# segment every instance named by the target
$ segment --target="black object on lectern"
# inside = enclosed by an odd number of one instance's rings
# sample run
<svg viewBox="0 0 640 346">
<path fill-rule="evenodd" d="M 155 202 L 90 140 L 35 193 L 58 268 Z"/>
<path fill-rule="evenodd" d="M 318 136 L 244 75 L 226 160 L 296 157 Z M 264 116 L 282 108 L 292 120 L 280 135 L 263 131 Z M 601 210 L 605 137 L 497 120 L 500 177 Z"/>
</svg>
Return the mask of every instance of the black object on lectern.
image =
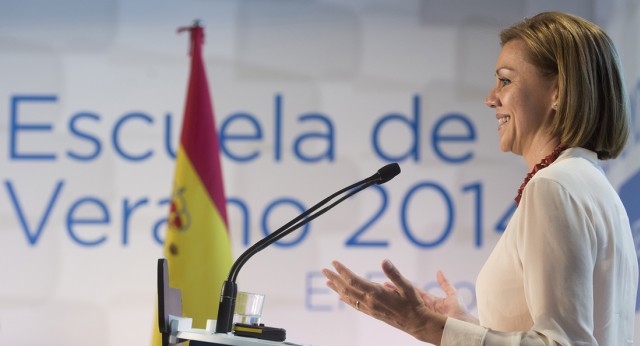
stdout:
<svg viewBox="0 0 640 346">
<path fill-rule="evenodd" d="M 158 322 L 159 328 L 162 338 L 162 346 L 174 346 L 182 343 L 186 340 L 180 340 L 176 343 L 169 343 L 170 329 L 170 320 L 169 315 L 178 316 L 182 316 L 182 300 L 180 290 L 176 288 L 169 287 L 169 283 L 168 264 L 166 259 L 162 258 L 158 259 L 157 268 L 157 281 L 158 303 Z"/>
</svg>

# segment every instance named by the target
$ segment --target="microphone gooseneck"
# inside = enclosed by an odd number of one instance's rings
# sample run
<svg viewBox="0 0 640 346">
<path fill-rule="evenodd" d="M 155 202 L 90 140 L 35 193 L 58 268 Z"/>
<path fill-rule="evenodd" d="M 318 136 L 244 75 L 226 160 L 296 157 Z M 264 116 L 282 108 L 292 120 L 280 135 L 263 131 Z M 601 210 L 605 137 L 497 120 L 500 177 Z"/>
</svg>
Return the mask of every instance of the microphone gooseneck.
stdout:
<svg viewBox="0 0 640 346">
<path fill-rule="evenodd" d="M 346 199 L 367 188 L 374 184 L 380 185 L 385 183 L 399 174 L 401 170 L 397 163 L 392 163 L 384 166 L 371 176 L 346 187 L 336 192 L 302 213 L 275 231 L 254 244 L 241 254 L 231 267 L 227 280 L 223 283 L 218 311 L 216 329 L 216 333 L 226 333 L 231 332 L 237 291 L 236 279 L 239 272 L 248 259 L 260 251 L 294 231 L 315 219 Z M 321 209 L 320 208 L 342 194 L 344 195 L 329 205 Z M 314 215 L 310 214 L 317 211 Z"/>
</svg>

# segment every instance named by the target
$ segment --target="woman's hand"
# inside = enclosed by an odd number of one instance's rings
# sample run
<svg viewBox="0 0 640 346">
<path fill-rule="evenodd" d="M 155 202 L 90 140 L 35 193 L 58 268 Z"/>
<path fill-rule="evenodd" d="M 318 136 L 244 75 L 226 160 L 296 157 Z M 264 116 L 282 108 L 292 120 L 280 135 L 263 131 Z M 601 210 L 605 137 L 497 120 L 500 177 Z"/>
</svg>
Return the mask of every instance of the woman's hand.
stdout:
<svg viewBox="0 0 640 346">
<path fill-rule="evenodd" d="M 417 288 L 416 289 L 418 293 L 422 298 L 427 308 L 443 315 L 476 324 L 479 323 L 476 317 L 470 314 L 467 310 L 462 300 L 458 295 L 456 290 L 449 282 L 442 272 L 443 271 L 438 271 L 436 275 L 437 280 L 441 288 L 445 294 L 445 297 L 439 297 Z M 394 288 L 393 283 L 385 283 L 386 287 Z"/>
<path fill-rule="evenodd" d="M 365 279 L 355 274 L 342 264 L 336 261 L 332 262 L 336 272 L 328 269 L 322 271 L 328 280 L 327 286 L 339 294 L 341 300 L 356 309 L 407 333 L 420 340 L 428 342 L 436 345 L 440 343 L 446 319 L 445 315 L 434 310 L 434 306 L 444 306 L 442 303 L 427 297 L 433 303 L 427 304 L 423 294 L 428 294 L 417 289 L 406 279 L 400 273 L 389 261 L 385 260 L 382 264 L 382 268 L 385 274 L 390 280 L 392 284 L 378 284 Z"/>
</svg>

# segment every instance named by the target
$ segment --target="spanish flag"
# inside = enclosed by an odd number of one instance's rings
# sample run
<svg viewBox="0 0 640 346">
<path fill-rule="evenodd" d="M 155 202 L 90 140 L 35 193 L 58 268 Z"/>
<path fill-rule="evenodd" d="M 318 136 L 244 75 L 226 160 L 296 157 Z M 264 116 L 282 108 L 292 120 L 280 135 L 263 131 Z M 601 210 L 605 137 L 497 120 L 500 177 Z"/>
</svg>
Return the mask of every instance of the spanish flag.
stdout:
<svg viewBox="0 0 640 346">
<path fill-rule="evenodd" d="M 175 172 L 164 249 L 164 254 L 168 261 L 170 287 L 181 289 L 183 316 L 193 318 L 193 328 L 205 328 L 206 319 L 216 319 L 221 287 L 228 274 L 233 261 L 229 236 L 218 139 L 214 121 L 214 116 L 202 54 L 204 31 L 200 25 L 196 24 L 191 27 L 178 29 L 180 31 L 189 31 L 191 44 L 191 67 L 180 141 L 176 157 Z M 160 345 L 161 338 L 156 326 L 152 345 Z"/>
</svg>

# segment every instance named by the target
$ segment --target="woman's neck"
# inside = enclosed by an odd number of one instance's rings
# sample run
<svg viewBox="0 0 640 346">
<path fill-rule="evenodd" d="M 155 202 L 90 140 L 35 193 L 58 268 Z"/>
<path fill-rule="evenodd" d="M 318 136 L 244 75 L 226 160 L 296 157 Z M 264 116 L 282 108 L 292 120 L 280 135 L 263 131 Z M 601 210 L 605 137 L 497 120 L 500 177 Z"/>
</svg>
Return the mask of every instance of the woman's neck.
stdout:
<svg viewBox="0 0 640 346">
<path fill-rule="evenodd" d="M 527 165 L 530 170 L 532 170 L 536 164 L 540 163 L 542 159 L 549 155 L 560 143 L 559 139 L 555 138 L 550 138 L 531 145 L 529 150 L 525 153 L 523 153 L 523 156 Z"/>
<path fill-rule="evenodd" d="M 524 189 L 528 183 L 538 171 L 547 167 L 553 163 L 558 157 L 567 147 L 559 144 L 547 155 L 532 167 L 530 172 L 526 175 L 523 182 L 518 190 L 515 200 L 517 206 L 519 205 Z"/>
</svg>

